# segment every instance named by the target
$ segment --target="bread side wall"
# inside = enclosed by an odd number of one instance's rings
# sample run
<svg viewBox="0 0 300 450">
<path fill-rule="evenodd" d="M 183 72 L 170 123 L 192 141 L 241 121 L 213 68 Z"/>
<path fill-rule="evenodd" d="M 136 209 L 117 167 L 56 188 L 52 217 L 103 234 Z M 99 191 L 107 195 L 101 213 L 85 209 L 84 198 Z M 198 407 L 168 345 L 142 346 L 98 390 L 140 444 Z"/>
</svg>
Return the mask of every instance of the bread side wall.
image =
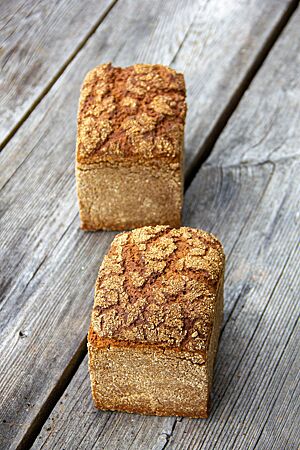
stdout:
<svg viewBox="0 0 300 450">
<path fill-rule="evenodd" d="M 195 361 L 196 356 L 189 358 L 175 351 L 165 352 L 161 349 L 145 348 L 115 347 L 111 345 L 103 348 L 96 347 L 89 343 L 89 362 L 93 397 L 96 407 L 100 409 L 116 410 L 163 416 L 174 415 L 206 418 L 208 413 L 208 389 L 207 370 L 201 356 L 199 356 L 199 363 Z"/>
<path fill-rule="evenodd" d="M 174 227 L 180 227 L 182 206 L 182 174 L 180 168 L 172 170 L 165 167 L 155 168 L 139 166 L 123 167 L 102 167 L 88 170 L 76 169 L 77 190 L 80 212 L 81 228 L 88 230 L 106 229 L 123 230 L 149 225 L 165 224 Z"/>
<path fill-rule="evenodd" d="M 213 371 L 219 342 L 219 338 L 223 320 L 224 312 L 224 273 L 220 281 L 219 288 L 217 294 L 215 312 L 215 318 L 211 335 L 209 347 L 207 355 L 207 365 L 209 385 L 209 390 L 211 390 L 213 382 Z"/>
</svg>

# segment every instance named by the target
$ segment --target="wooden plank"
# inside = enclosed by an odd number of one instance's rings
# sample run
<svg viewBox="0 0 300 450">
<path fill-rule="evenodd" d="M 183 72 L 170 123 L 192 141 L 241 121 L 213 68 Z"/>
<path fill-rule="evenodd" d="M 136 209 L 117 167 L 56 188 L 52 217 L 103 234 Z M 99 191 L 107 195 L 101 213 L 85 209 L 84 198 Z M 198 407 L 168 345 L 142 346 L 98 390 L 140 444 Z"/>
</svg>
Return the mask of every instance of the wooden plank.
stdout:
<svg viewBox="0 0 300 450">
<path fill-rule="evenodd" d="M 256 443 L 256 448 L 279 448 L 282 446 L 287 449 L 292 442 L 299 443 L 299 427 L 295 426 L 299 421 L 299 378 L 300 368 L 299 349 L 298 351 L 300 335 L 299 328 L 292 334 L 281 360 L 281 366 L 284 377 L 284 382 L 271 391 L 276 394 L 271 397 L 272 405 L 268 414 L 268 419 Z M 280 380 L 279 375 L 276 381 Z"/>
<path fill-rule="evenodd" d="M 89 37 L 115 2 L 111 0 L 80 2 L 73 0 L 66 0 L 59 2 L 50 2 L 46 0 L 34 0 L 29 3 L 21 0 L 5 1 L 1 6 L 0 39 L 0 64 L 2 78 L 0 100 L 0 147 L 4 145 L 9 137 L 29 113 L 81 47 Z"/>
<path fill-rule="evenodd" d="M 284 17 L 281 11 L 275 12 L 275 2 L 254 2 L 250 5 L 247 0 L 243 1 L 210 2 L 197 15 L 185 40 L 179 50 L 173 64 L 175 68 L 184 71 L 187 77 L 189 110 L 187 118 L 187 126 L 189 133 L 186 138 L 186 174 L 188 178 L 192 176 L 202 160 L 210 151 L 217 137 L 222 130 L 246 88 L 278 35 Z M 271 33 L 266 29 L 266 21 L 269 14 L 273 16 L 272 20 Z M 209 28 L 207 24 L 207 16 L 212 18 L 209 22 Z M 292 8 L 296 7 L 299 3 L 291 4 Z M 201 113 L 201 120 L 195 120 Z"/>
<path fill-rule="evenodd" d="M 138 9 L 132 8 L 132 3 L 123 1 L 116 5 L 84 48 L 77 56 L 0 155 L 0 160 L 5 171 L 1 172 L 1 214 L 0 223 L 1 241 L 5 243 L 3 250 L 2 293 L 4 299 L 0 314 L 0 329 L 2 360 L 6 371 L 0 372 L 0 395 L 4 402 L 1 413 L 0 424 L 5 440 L 3 447 L 29 444 L 49 412 L 49 407 L 59 395 L 80 355 L 76 354 L 88 327 L 94 281 L 100 261 L 112 237 L 110 233 L 83 234 L 78 229 L 76 200 L 74 190 L 73 157 L 76 109 L 80 82 L 88 69 L 102 61 L 112 60 L 129 64 L 142 58 L 146 62 L 160 61 L 166 64 L 173 62 L 180 68 L 180 61 L 186 61 L 189 47 L 183 52 L 184 41 L 188 40 L 194 18 L 204 5 L 203 1 L 175 2 L 141 2 Z M 224 71 L 234 70 L 237 82 L 249 73 L 249 66 L 287 12 L 291 3 L 279 1 L 258 8 L 258 0 L 249 5 L 247 26 L 241 28 L 240 21 L 245 7 L 244 3 L 228 2 L 228 13 L 219 14 L 216 1 L 205 12 L 206 20 L 202 19 L 202 32 L 212 37 L 195 60 L 195 66 L 201 68 L 201 60 L 208 60 L 216 46 L 224 45 Z M 214 92 L 211 85 L 207 93 L 208 103 L 218 102 L 224 88 L 217 83 Z M 261 24 L 261 32 L 249 41 L 249 30 L 257 30 L 257 23 Z M 239 40 L 230 41 L 233 35 L 225 31 L 234 28 L 239 30 Z M 205 117 L 194 108 L 194 120 L 199 124 Z M 213 39 L 214 31 L 223 26 L 222 38 Z M 200 77 L 209 78 L 205 65 Z M 232 62 L 230 68 L 225 62 L 229 56 Z M 224 111 L 227 105 L 220 102 L 219 107 Z M 169 422 L 164 422 L 167 431 Z M 193 83 L 199 82 L 195 76 Z"/>
<path fill-rule="evenodd" d="M 297 376 L 299 372 L 299 303 L 297 299 L 300 286 L 300 264 L 299 245 L 300 223 L 300 137 L 299 132 L 300 108 L 298 100 L 300 91 L 298 72 L 300 58 L 298 32 L 300 10 L 295 16 L 274 48 L 222 134 L 211 156 L 195 178 L 186 195 L 185 225 L 205 228 L 217 234 L 224 243 L 227 262 L 225 289 L 225 317 L 215 373 L 212 416 L 206 421 L 185 419 L 146 417 L 119 413 L 97 412 L 86 398 L 89 394 L 89 382 L 85 360 L 49 417 L 35 443 L 34 448 L 60 448 L 63 442 L 66 449 L 80 445 L 84 448 L 127 449 L 243 449 L 247 448 L 297 449 L 300 438 L 299 428 L 296 424 L 299 407 L 300 388 Z"/>
</svg>

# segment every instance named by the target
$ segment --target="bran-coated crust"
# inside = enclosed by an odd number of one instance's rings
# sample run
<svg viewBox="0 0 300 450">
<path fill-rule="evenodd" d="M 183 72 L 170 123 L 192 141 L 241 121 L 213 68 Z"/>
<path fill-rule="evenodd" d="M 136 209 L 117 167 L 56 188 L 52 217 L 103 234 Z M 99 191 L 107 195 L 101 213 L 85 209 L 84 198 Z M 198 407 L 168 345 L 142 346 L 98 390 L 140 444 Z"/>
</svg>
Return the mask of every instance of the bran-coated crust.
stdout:
<svg viewBox="0 0 300 450">
<path fill-rule="evenodd" d="M 183 75 L 176 72 L 172 69 L 161 65 L 153 65 L 139 64 L 125 68 L 114 67 L 110 64 L 103 64 L 90 71 L 85 78 L 81 91 L 78 114 L 77 153 L 77 168 L 87 168 L 101 164 L 118 164 L 127 165 L 138 162 L 153 165 L 165 162 L 176 165 L 182 161 L 183 139 L 183 132 L 186 113 L 185 92 L 185 85 Z"/>
<path fill-rule="evenodd" d="M 154 345 L 179 351 L 198 352 L 206 358 L 214 321 L 216 300 L 224 270 L 224 252 L 221 244 L 214 236 L 203 231 L 185 227 L 174 229 L 167 226 L 137 228 L 131 232 L 119 234 L 114 240 L 101 266 L 96 284 L 89 343 L 101 345 L 101 340 L 106 346 L 107 340 L 124 345 L 140 344 Z"/>
</svg>

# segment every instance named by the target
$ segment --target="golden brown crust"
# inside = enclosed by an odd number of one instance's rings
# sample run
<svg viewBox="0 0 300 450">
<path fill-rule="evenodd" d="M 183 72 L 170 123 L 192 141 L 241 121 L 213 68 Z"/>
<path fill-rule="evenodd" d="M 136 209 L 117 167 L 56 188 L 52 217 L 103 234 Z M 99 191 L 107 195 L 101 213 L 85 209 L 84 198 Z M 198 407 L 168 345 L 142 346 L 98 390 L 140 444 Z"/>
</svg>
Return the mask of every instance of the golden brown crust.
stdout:
<svg viewBox="0 0 300 450">
<path fill-rule="evenodd" d="M 199 352 L 205 356 L 208 348 L 214 320 L 216 298 L 224 270 L 224 254 L 220 242 L 212 235 L 203 231 L 185 227 L 174 229 L 164 226 L 138 228 L 131 232 L 119 234 L 114 240 L 109 251 L 101 266 L 96 284 L 94 309 L 92 315 L 92 328 L 101 339 L 150 345 L 157 345 L 168 348 Z"/>
<path fill-rule="evenodd" d="M 172 355 L 180 359 L 181 358 L 188 360 L 196 364 L 201 365 L 206 363 L 206 357 L 205 353 L 200 351 L 194 352 L 185 351 L 179 348 L 175 347 L 167 348 L 163 345 L 147 343 L 142 343 L 130 341 L 119 341 L 112 338 L 112 339 L 100 337 L 95 331 L 91 325 L 88 332 L 88 343 L 94 350 L 98 349 L 109 348 L 120 348 L 124 349 L 131 348 L 142 352 L 151 349 L 163 349 L 161 350 L 172 352 Z"/>
<path fill-rule="evenodd" d="M 88 73 L 82 85 L 78 115 L 77 154 L 77 165 L 82 167 L 105 162 L 109 164 L 126 164 L 130 161 L 141 161 L 145 164 L 157 163 L 163 160 L 176 163 L 182 161 L 183 133 L 186 111 L 184 77 L 168 67 L 157 65 L 148 65 L 140 64 L 125 68 L 115 68 L 110 64 L 105 64 L 97 67 Z"/>
</svg>

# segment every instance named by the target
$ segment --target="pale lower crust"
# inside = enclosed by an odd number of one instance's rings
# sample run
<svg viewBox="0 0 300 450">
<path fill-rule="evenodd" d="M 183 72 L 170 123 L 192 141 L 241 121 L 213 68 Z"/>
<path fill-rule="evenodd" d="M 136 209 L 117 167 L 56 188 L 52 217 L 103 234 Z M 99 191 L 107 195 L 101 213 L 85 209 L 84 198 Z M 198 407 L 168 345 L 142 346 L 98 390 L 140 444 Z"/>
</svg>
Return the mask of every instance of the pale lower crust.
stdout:
<svg viewBox="0 0 300 450">
<path fill-rule="evenodd" d="M 129 408 L 125 409 L 120 406 L 116 405 L 115 409 L 107 408 L 105 404 L 98 403 L 93 397 L 94 404 L 97 409 L 105 411 L 114 411 L 127 413 L 132 414 L 150 415 L 164 417 L 168 416 L 183 417 L 188 417 L 196 419 L 206 419 L 209 417 L 210 403 L 210 399 L 208 399 L 208 402 L 203 410 L 199 409 L 199 413 L 193 416 L 186 414 L 183 410 L 180 414 L 177 410 L 167 409 L 169 410 L 161 410 L 158 412 L 150 412 L 146 407 L 145 409 L 139 408 L 133 408 L 135 409 Z"/>
<path fill-rule="evenodd" d="M 165 168 L 139 167 L 104 167 L 85 170 L 77 168 L 76 175 L 81 228 L 85 230 L 125 230 L 150 225 L 169 225 L 175 228 L 180 227 L 183 198 L 183 185 L 181 169 L 172 170 Z"/>
<path fill-rule="evenodd" d="M 135 221 L 127 221 L 125 225 L 121 224 L 117 225 L 114 221 L 105 220 L 105 221 L 97 222 L 96 226 L 94 222 L 86 221 L 84 222 L 80 221 L 80 229 L 84 231 L 88 231 L 93 232 L 101 230 L 104 231 L 125 231 L 130 230 L 136 228 L 140 228 L 144 226 L 156 226 L 157 222 L 146 221 L 146 217 L 145 220 L 139 222 Z M 177 217 L 179 218 L 169 219 L 164 222 L 160 222 L 161 225 L 169 225 L 174 228 L 179 228 L 181 225 L 181 217 Z"/>
</svg>

